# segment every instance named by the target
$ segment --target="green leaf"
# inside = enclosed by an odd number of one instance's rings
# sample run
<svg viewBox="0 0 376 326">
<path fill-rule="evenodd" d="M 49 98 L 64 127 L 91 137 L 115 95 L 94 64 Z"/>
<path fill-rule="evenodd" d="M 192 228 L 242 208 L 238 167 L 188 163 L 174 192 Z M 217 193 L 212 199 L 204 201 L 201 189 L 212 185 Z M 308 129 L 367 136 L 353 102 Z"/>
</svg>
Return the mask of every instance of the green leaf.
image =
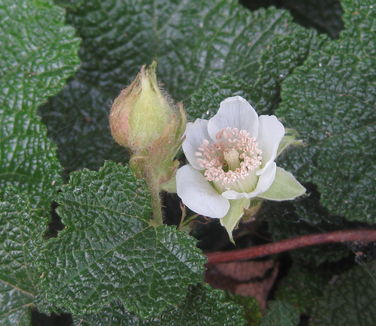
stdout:
<svg viewBox="0 0 376 326">
<path fill-rule="evenodd" d="M 328 33 L 331 37 L 336 38 L 338 37 L 340 32 L 343 28 L 342 15 L 343 11 L 339 0 L 308 0 L 302 1 L 290 0 L 286 0 L 283 4 L 284 7 L 289 9 L 296 20 L 304 26 L 316 28 L 319 31 Z"/>
<path fill-rule="evenodd" d="M 42 240 L 42 236 L 46 227 L 46 219 L 42 218 L 38 212 L 32 208 L 31 204 L 26 194 L 19 194 L 18 190 L 14 189 L 9 189 L 2 195 L 0 195 L 0 302 L 0 324 L 3 326 L 26 325 L 30 325 L 30 308 L 33 307 L 34 298 L 36 293 L 36 285 L 39 278 L 36 274 L 34 263 Z"/>
<path fill-rule="evenodd" d="M 21 191 L 27 191 L 34 197 L 36 204 L 43 201 L 47 202 L 48 198 L 55 189 L 52 184 L 58 185 L 61 167 L 56 157 L 55 146 L 48 140 L 45 129 L 36 113 L 37 107 L 49 97 L 57 93 L 63 86 L 67 78 L 72 75 L 78 64 L 77 52 L 79 43 L 78 39 L 74 37 L 74 30 L 64 25 L 64 11 L 48 0 L 37 0 L 33 1 L 21 0 L 16 1 L 2 0 L 0 4 L 0 19 L 1 23 L 0 46 L 2 50 L 0 54 L 0 119 L 0 187 L 2 191 L 8 185 L 14 185 Z"/>
<path fill-rule="evenodd" d="M 49 0 L 36 0 L 32 1 L 22 0 L 2 0 L 0 4 L 1 33 L 0 42 L 2 50 L 0 56 L 0 76 L 1 84 L 8 87 L 3 87 L 0 97 L 2 104 L 6 104 L 18 111 L 25 110 L 29 112 L 35 112 L 38 104 L 43 103 L 48 97 L 57 93 L 64 86 L 66 79 L 73 74 L 79 63 L 77 55 L 79 40 L 74 35 L 74 28 L 65 25 L 64 10 L 56 6 Z"/>
<path fill-rule="evenodd" d="M 73 325 L 76 326 L 141 326 L 147 323 L 145 320 L 141 319 L 137 316 L 128 312 L 120 302 L 114 302 L 109 305 L 105 305 L 100 312 L 94 314 L 78 315 L 73 315 Z"/>
<path fill-rule="evenodd" d="M 0 108 L 0 119 L 4 118 L 0 124 L 1 132 L 5 135 L 4 139 L 0 142 L 0 183 L 1 193 L 7 186 L 12 185 L 16 187 L 21 191 L 25 191 L 33 197 L 34 206 L 42 206 L 46 209 L 49 209 L 52 195 L 61 183 L 60 175 L 61 167 L 56 157 L 56 148 L 47 137 L 46 129 L 39 120 L 33 113 L 21 112 L 14 111 L 14 108 L 4 106 Z"/>
<path fill-rule="evenodd" d="M 1 0 L 0 5 L 0 45 L 1 49 L 0 56 L 0 112 L 0 267 L 0 324 L 5 326 L 16 325 L 30 325 L 30 310 L 34 304 L 37 284 L 39 279 L 35 269 L 35 262 L 45 229 L 47 220 L 42 215 L 49 211 L 51 196 L 60 182 L 60 165 L 56 157 L 55 147 L 47 138 L 46 129 L 41 123 L 36 111 L 38 106 L 61 89 L 68 77 L 72 75 L 79 62 L 77 54 L 79 42 L 74 36 L 74 30 L 64 25 L 64 11 L 48 0 L 20 1 Z"/>
<path fill-rule="evenodd" d="M 294 21 L 308 28 L 314 28 L 321 33 L 326 33 L 334 38 L 338 37 L 339 32 L 343 29 L 342 14 L 342 9 L 340 4 L 340 0 L 307 0 L 303 1 L 289 0 L 280 1 L 272 0 L 241 0 L 239 1 L 253 11 L 261 7 L 274 6 L 281 8 L 288 9 L 294 18 Z"/>
<path fill-rule="evenodd" d="M 217 113 L 221 101 L 228 97 L 239 95 L 247 99 L 251 91 L 250 85 L 242 80 L 231 75 L 224 75 L 224 76 L 209 78 L 192 94 L 186 104 L 186 110 L 190 120 L 194 120 L 198 118 L 209 119 Z M 256 105 L 253 101 L 251 105 Z"/>
<path fill-rule="evenodd" d="M 238 304 L 243 307 L 243 314 L 247 322 L 246 326 L 259 326 L 262 316 L 262 312 L 260 309 L 259 303 L 254 297 L 238 295 L 235 295 L 231 293 L 227 293 L 227 296 L 234 302 Z"/>
<path fill-rule="evenodd" d="M 304 194 L 306 190 L 295 178 L 292 174 L 279 167 L 277 167 L 275 179 L 270 188 L 265 192 L 258 196 L 259 197 L 264 199 L 277 201 L 292 200 Z"/>
<path fill-rule="evenodd" d="M 110 307 L 106 307 L 102 312 L 98 314 L 75 318 L 75 325 L 88 326 L 156 326 L 192 325 L 203 326 L 238 326 L 245 325 L 242 308 L 227 298 L 226 294 L 222 291 L 213 289 L 206 285 L 200 285 L 191 288 L 185 299 L 182 303 L 163 312 L 160 316 L 147 320 L 141 320 L 127 312 L 120 304 L 114 304 Z"/>
<path fill-rule="evenodd" d="M 183 325 L 222 326 L 222 325 L 235 326 L 245 325 L 245 321 L 243 317 L 243 308 L 229 300 L 224 291 L 213 289 L 207 285 L 193 287 L 188 294 L 184 303 L 180 307 L 164 312 L 158 321 L 160 326 L 173 326 L 178 324 Z M 150 326 L 155 324 L 153 322 Z"/>
<path fill-rule="evenodd" d="M 268 46 L 262 53 L 260 60 L 260 66 L 256 74 L 257 79 L 254 85 L 251 89 L 250 98 L 255 104 L 257 103 L 256 109 L 259 114 L 273 114 L 280 102 L 281 83 L 298 67 L 303 64 L 309 55 L 316 52 L 320 48 L 329 40 L 325 35 L 318 35 L 314 30 L 307 30 L 295 24 L 291 24 L 291 30 L 284 35 L 278 36 L 275 41 Z M 286 127 L 290 127 L 288 124 Z"/>
<path fill-rule="evenodd" d="M 376 274 L 376 265 L 374 261 L 372 264 L 357 267 L 353 268 L 339 277 L 334 284 L 329 284 L 326 289 L 322 299 L 317 301 L 312 315 L 310 325 L 325 326 L 373 326 L 376 322 L 376 284 L 375 280 Z"/>
<path fill-rule="evenodd" d="M 260 54 L 258 69 L 245 78 L 244 80 L 236 75 L 226 75 L 207 79 L 192 95 L 188 100 L 186 109 L 191 119 L 202 118 L 207 119 L 212 117 L 218 110 L 221 101 L 230 96 L 239 95 L 247 99 L 254 107 L 258 114 L 272 114 L 278 105 L 280 100 L 280 86 L 283 80 L 298 66 L 302 64 L 309 54 L 311 52 L 315 51 L 327 41 L 326 37 L 317 35 L 313 30 L 309 31 L 293 23 L 289 23 L 289 30 L 285 34 L 275 36 L 275 38 Z"/>
<path fill-rule="evenodd" d="M 194 239 L 172 227 L 162 226 L 155 228 L 149 225 L 151 212 L 150 199 L 145 183 L 135 178 L 127 166 L 123 167 L 112 162 L 108 162 L 97 172 L 86 170 L 72 174 L 70 183 L 63 188 L 57 199 L 59 206 L 57 210 L 66 228 L 59 233 L 57 238 L 49 240 L 39 262 L 40 269 L 44 276 L 41 282 L 42 293 L 41 300 L 52 305 L 54 309 L 60 309 L 76 314 L 82 314 L 100 311 L 103 306 L 115 300 L 120 300 L 128 310 L 143 317 L 157 316 L 163 310 L 178 303 L 184 299 L 188 285 L 202 281 L 205 259 L 196 247 Z"/>
<path fill-rule="evenodd" d="M 374 77 L 376 70 L 376 51 L 374 18 L 376 9 L 373 0 L 363 1 L 343 1 L 345 12 L 344 17 L 346 28 L 338 41 L 327 42 L 320 50 L 312 53 L 303 66 L 297 69 L 283 83 L 281 104 L 277 114 L 284 119 L 286 125 L 296 129 L 307 146 L 290 152 L 285 163 L 289 171 L 298 176 L 300 180 L 317 184 L 322 204 L 335 214 L 344 216 L 351 221 L 375 222 L 376 204 L 373 197 L 376 191 L 376 167 L 373 163 L 376 158 L 374 143 L 376 142 L 376 111 L 374 107 L 376 92 Z"/>
<path fill-rule="evenodd" d="M 313 307 L 316 302 L 323 294 L 323 289 L 328 279 L 327 275 L 322 275 L 318 269 L 313 270 L 296 263 L 288 270 L 288 274 L 279 282 L 275 295 L 276 299 L 287 302 L 297 308 L 301 314 L 310 315 Z"/>
<path fill-rule="evenodd" d="M 280 35 L 286 35 L 292 31 L 294 24 L 287 12 L 273 8 L 251 12 L 239 5 L 237 0 L 194 1 L 181 1 L 171 0 L 160 2 L 149 0 L 136 0 L 125 2 L 121 0 L 89 1 L 60 1 L 67 8 L 69 21 L 77 28 L 79 34 L 83 39 L 83 46 L 80 53 L 83 63 L 80 70 L 64 91 L 56 97 L 42 110 L 43 120 L 47 123 L 50 134 L 59 146 L 59 155 L 64 166 L 69 170 L 85 167 L 98 168 L 104 160 L 125 161 L 127 157 L 111 139 L 107 118 L 110 105 L 121 89 L 125 87 L 135 76 L 141 65 L 150 63 L 155 58 L 158 62 L 158 76 L 166 89 L 175 100 L 185 100 L 208 78 L 231 74 L 249 84 L 254 77 L 262 51 Z"/>
<path fill-rule="evenodd" d="M 274 325 L 283 326 L 298 326 L 300 318 L 299 313 L 297 309 L 291 305 L 289 303 L 277 300 L 270 303 L 266 314 L 262 320 L 260 326 L 276 326 Z"/>
</svg>

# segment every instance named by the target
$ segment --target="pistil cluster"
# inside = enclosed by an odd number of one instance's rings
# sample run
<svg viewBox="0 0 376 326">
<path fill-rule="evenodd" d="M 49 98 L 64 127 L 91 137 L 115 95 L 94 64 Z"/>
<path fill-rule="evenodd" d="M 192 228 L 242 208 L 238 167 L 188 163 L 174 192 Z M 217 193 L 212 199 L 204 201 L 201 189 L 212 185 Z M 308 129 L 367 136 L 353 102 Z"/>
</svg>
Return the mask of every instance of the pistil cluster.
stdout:
<svg viewBox="0 0 376 326">
<path fill-rule="evenodd" d="M 231 184 L 248 176 L 250 172 L 254 170 L 261 165 L 261 156 L 262 152 L 259 148 L 255 138 L 251 137 L 247 131 L 229 127 L 221 130 L 216 134 L 216 141 L 212 143 L 205 139 L 196 152 L 197 161 L 204 170 L 204 175 L 208 181 L 217 182 L 224 186 Z"/>
</svg>

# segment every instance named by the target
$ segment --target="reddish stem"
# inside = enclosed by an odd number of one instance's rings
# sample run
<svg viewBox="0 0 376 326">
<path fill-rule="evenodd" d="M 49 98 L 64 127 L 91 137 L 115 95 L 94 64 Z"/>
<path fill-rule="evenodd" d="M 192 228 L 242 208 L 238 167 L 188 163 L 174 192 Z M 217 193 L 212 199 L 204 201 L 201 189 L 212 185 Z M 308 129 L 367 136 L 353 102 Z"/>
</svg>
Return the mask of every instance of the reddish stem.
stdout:
<svg viewBox="0 0 376 326">
<path fill-rule="evenodd" d="M 358 230 L 350 230 L 338 231 L 327 233 L 307 235 L 297 237 L 263 245 L 256 246 L 248 248 L 230 251 L 207 253 L 206 255 L 208 259 L 208 264 L 214 264 L 256 258 L 304 247 L 322 244 L 326 243 L 358 241 L 365 243 L 376 241 L 376 230 L 364 229 Z"/>
</svg>

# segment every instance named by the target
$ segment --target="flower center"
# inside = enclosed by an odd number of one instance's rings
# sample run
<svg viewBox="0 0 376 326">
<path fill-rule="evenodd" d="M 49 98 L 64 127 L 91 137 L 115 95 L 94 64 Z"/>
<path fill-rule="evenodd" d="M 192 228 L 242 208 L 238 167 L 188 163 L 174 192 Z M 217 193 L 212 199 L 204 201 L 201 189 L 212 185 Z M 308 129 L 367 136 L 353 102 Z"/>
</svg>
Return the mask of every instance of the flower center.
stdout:
<svg viewBox="0 0 376 326">
<path fill-rule="evenodd" d="M 198 149 L 196 155 L 199 165 L 205 170 L 204 175 L 208 181 L 218 182 L 224 186 L 243 179 L 249 175 L 249 173 L 261 165 L 261 152 L 256 141 L 246 130 L 239 130 L 236 128 L 224 128 L 216 134 L 217 142 L 211 143 L 205 139 Z"/>
<path fill-rule="evenodd" d="M 232 148 L 229 150 L 224 152 L 223 154 L 225 162 L 226 164 L 227 162 L 228 169 L 233 171 L 240 167 L 240 157 L 239 153 L 236 149 Z"/>
</svg>

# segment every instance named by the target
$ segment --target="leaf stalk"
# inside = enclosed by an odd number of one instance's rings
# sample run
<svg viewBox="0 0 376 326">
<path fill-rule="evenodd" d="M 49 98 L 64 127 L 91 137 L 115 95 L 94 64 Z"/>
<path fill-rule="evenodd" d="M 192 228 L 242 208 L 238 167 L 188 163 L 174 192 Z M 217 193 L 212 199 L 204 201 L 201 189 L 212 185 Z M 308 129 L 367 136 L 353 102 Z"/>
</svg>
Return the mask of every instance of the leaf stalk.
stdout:
<svg viewBox="0 0 376 326">
<path fill-rule="evenodd" d="M 347 230 L 318 234 L 305 235 L 272 243 L 261 245 L 248 248 L 223 252 L 206 253 L 208 264 L 215 264 L 243 260 L 252 259 L 283 252 L 293 250 L 304 247 L 318 245 L 327 243 L 348 242 L 359 241 L 357 242 L 366 243 L 376 241 L 376 229 L 361 229 L 357 230 Z"/>
</svg>

